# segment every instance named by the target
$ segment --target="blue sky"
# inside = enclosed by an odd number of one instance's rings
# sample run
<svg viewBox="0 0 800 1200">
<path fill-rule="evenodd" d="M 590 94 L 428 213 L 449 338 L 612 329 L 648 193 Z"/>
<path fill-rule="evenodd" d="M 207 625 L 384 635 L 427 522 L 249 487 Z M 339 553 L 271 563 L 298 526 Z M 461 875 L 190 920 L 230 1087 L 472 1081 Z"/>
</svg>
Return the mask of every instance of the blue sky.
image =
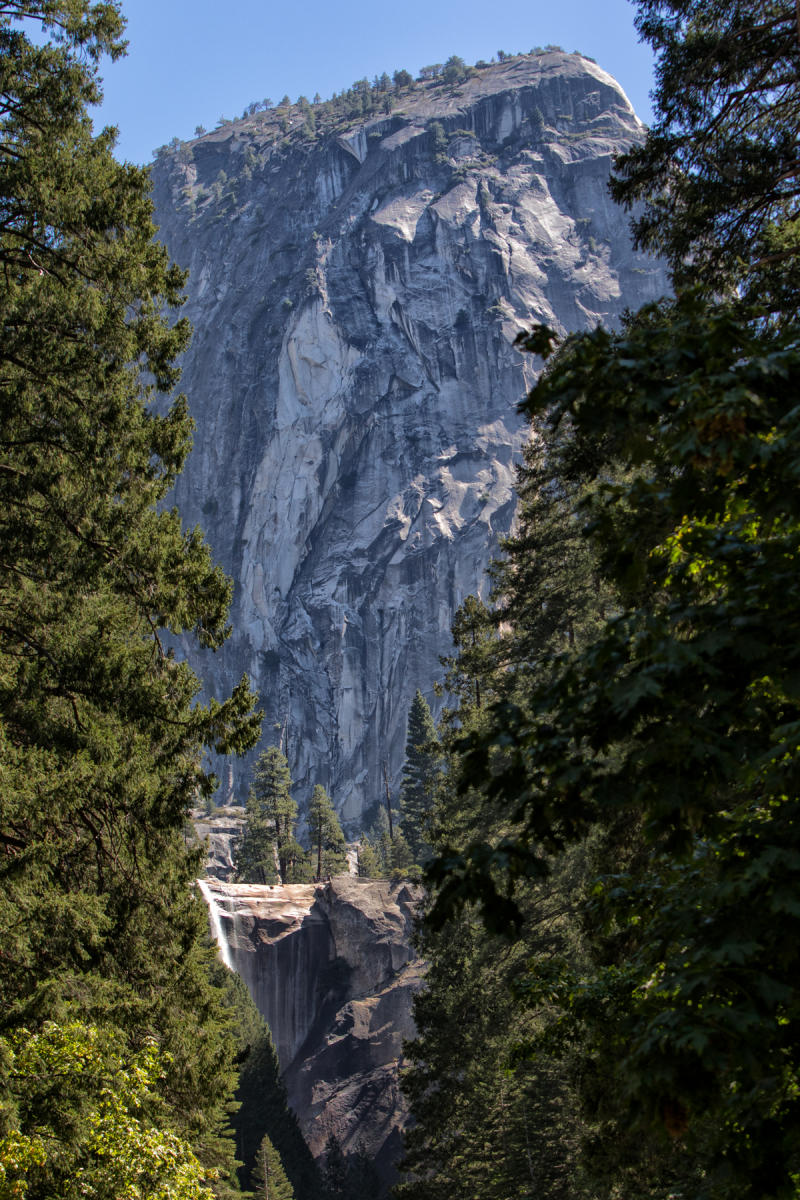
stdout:
<svg viewBox="0 0 800 1200">
<path fill-rule="evenodd" d="M 217 0 L 123 0 L 130 44 L 127 59 L 103 64 L 105 100 L 95 122 L 119 127 L 119 157 L 140 163 L 150 161 L 154 149 L 174 137 L 189 138 L 198 123 L 212 129 L 220 116 L 237 117 L 250 101 L 319 94 L 324 99 L 360 78 L 404 68 L 416 74 L 420 68 L 458 54 L 469 63 L 490 58 L 500 49 L 512 53 L 551 43 L 592 56 L 620 82 L 643 121 L 651 117 L 648 94 L 653 85 L 651 50 L 639 43 L 633 24 L 634 5 L 625 0 L 505 0 L 497 5 L 485 0 L 404 0 L 402 7 L 380 5 L 362 0 L 237 0 L 226 5 Z"/>
</svg>

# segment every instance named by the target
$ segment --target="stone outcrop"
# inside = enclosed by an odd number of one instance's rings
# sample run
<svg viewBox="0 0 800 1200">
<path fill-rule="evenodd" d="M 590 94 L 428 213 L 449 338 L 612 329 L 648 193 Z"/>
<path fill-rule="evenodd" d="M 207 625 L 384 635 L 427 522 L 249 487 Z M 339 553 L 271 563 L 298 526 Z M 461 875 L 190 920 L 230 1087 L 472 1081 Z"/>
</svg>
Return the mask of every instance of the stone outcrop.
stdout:
<svg viewBox="0 0 800 1200">
<path fill-rule="evenodd" d="M 192 814 L 192 830 L 198 841 L 206 844 L 205 872 L 207 876 L 225 882 L 232 877 L 234 870 L 234 849 L 236 841 L 241 838 L 244 826 L 244 811 L 239 807 L 218 807 L 208 814 L 196 809 Z"/>
<path fill-rule="evenodd" d="M 313 1154 L 322 1154 L 329 1133 L 335 1133 L 347 1153 L 363 1147 L 386 1179 L 391 1177 L 407 1112 L 398 1086 L 403 1042 L 413 1036 L 412 999 L 422 980 L 422 967 L 410 944 L 417 890 L 410 886 L 343 876 L 326 883 L 266 886 L 203 881 L 201 886 L 209 906 L 212 925 L 226 963 L 243 977 L 256 1004 L 272 1030 L 289 1099 Z"/>
<path fill-rule="evenodd" d="M 197 426 L 195 447 L 174 494 L 186 522 L 204 527 L 218 560 L 235 581 L 232 638 L 222 652 L 195 661 L 213 694 L 248 672 L 261 693 L 268 729 L 284 729 L 299 795 L 323 782 L 345 820 L 353 822 L 381 795 L 383 761 L 396 781 L 403 763 L 407 709 L 417 687 L 431 700 L 455 609 L 467 594 L 484 589 L 484 570 L 513 522 L 514 471 L 526 433 L 515 407 L 533 380 L 536 364 L 512 347 L 516 332 L 542 320 L 562 332 L 609 321 L 668 290 L 662 268 L 632 250 L 625 216 L 610 200 L 606 185 L 613 156 L 642 136 L 641 127 L 620 87 L 602 69 L 579 55 L 549 53 L 493 66 L 455 88 L 433 83 L 401 95 L 396 110 L 313 139 L 275 111 L 235 122 L 160 157 L 154 168 L 155 216 L 171 254 L 190 271 L 186 310 L 196 330 L 182 379 Z"/>
</svg>

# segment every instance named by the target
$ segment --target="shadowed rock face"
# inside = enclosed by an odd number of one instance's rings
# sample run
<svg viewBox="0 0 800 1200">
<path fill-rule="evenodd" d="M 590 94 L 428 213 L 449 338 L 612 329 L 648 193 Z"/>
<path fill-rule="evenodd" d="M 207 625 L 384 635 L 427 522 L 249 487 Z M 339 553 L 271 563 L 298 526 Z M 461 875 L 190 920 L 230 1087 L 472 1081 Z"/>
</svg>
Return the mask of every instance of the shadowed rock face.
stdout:
<svg viewBox="0 0 800 1200">
<path fill-rule="evenodd" d="M 317 781 L 327 785 L 342 816 L 353 823 L 381 793 L 384 758 L 395 781 L 402 765 L 407 711 L 416 687 L 431 699 L 455 609 L 468 593 L 484 589 L 484 570 L 512 523 L 514 470 L 526 434 L 515 407 L 533 381 L 535 364 L 511 345 L 518 330 L 543 320 L 562 332 L 609 321 L 668 289 L 662 268 L 631 250 L 625 215 L 611 203 L 606 186 L 613 155 L 641 137 L 641 127 L 619 86 L 600 68 L 576 55 L 552 53 L 494 66 L 457 88 L 428 85 L 399 98 L 402 110 L 312 141 L 295 129 L 280 131 L 274 112 L 231 124 L 159 159 L 154 169 L 156 219 L 173 257 L 190 270 L 186 311 L 196 332 L 184 365 L 184 383 L 197 426 L 195 448 L 174 493 L 186 523 L 203 525 L 218 559 L 234 580 L 233 637 L 218 655 L 195 661 L 213 694 L 248 672 L 260 692 L 269 726 L 287 728 L 289 757 L 300 796 Z"/>
<path fill-rule="evenodd" d="M 410 885 L 339 877 L 326 884 L 260 886 L 207 880 L 203 891 L 212 910 L 212 925 L 225 942 L 227 959 L 244 980 L 256 1004 L 272 1030 L 290 1102 L 313 1154 L 321 1155 L 329 1134 L 335 1133 L 347 1153 L 362 1145 L 387 1179 L 399 1154 L 406 1110 L 398 1084 L 403 1041 L 414 1037 L 411 1002 L 422 981 L 422 966 L 409 944 L 416 893 Z"/>
</svg>

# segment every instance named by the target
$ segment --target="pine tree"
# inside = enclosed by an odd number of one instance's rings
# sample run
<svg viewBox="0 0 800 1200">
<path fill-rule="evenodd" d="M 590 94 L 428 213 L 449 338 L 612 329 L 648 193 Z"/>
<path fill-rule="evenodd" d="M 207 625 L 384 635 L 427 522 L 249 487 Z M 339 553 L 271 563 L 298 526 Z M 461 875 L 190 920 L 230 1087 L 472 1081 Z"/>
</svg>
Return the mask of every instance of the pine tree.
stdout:
<svg viewBox="0 0 800 1200">
<path fill-rule="evenodd" d="M 323 1185 L 322 1194 L 325 1200 L 348 1200 L 348 1175 L 347 1162 L 339 1141 L 335 1134 L 330 1134 L 326 1142 L 324 1154 L 325 1162 L 323 1173 Z"/>
<path fill-rule="evenodd" d="M 418 877 L 419 871 L 414 872 L 415 861 L 410 847 L 402 829 L 397 829 L 394 837 L 388 845 L 387 852 L 387 864 L 391 878 L 407 878 L 411 876 Z"/>
<path fill-rule="evenodd" d="M 434 794 L 440 769 L 437 734 L 429 706 L 419 690 L 417 690 L 409 712 L 407 728 L 406 754 L 401 787 L 401 802 L 403 811 L 402 830 L 411 852 L 412 861 L 423 862 L 427 856 L 430 839 L 430 825 Z"/>
<path fill-rule="evenodd" d="M 11 0 L 0 12 L 0 265 L 0 544 L 0 845 L 0 921 L 5 932 L 0 967 L 0 1001 L 4 1031 L 42 1032 L 48 1021 L 114 1031 L 127 1041 L 130 1059 L 153 1036 L 164 1052 L 160 1119 L 192 1144 L 201 1159 L 229 1171 L 232 1153 L 219 1138 L 233 1081 L 233 1044 L 217 988 L 210 984 L 206 913 L 190 888 L 200 860 L 183 837 L 189 806 L 213 792 L 215 781 L 202 765 L 206 748 L 229 754 L 251 746 L 258 727 L 246 681 L 221 703 L 197 704 L 200 680 L 165 647 L 167 631 L 215 649 L 226 638 L 229 582 L 212 562 L 199 530 L 187 532 L 164 502 L 190 447 L 191 424 L 184 399 L 167 400 L 178 379 L 177 357 L 188 343 L 188 324 L 174 319 L 184 279 L 155 240 L 146 172 L 114 161 L 110 131 L 94 137 L 87 106 L 100 96 L 95 64 L 103 53 L 123 53 L 118 4 L 70 0 Z M 49 1101 L 67 1123 L 81 1124 L 86 1106 L 66 1078 L 55 1073 Z M 67 1194 L 67 1176 L 50 1180 L 50 1194 Z M 187 1026 L 203 1034 L 187 1040 Z"/>
<path fill-rule="evenodd" d="M 579 847 L 589 848 L 586 878 L 578 893 L 583 962 L 533 962 L 526 995 L 558 1014 L 557 1044 L 572 1043 L 581 1055 L 580 1112 L 590 1123 L 578 1166 L 593 1194 L 664 1198 L 675 1194 L 748 1199 L 794 1195 L 800 1162 L 796 1094 L 800 932 L 796 905 L 798 850 L 797 687 L 800 610 L 796 565 L 800 515 L 794 478 L 798 453 L 797 189 L 795 165 L 800 48 L 796 7 L 788 2 L 725 4 L 712 0 L 641 0 L 639 26 L 659 51 L 656 127 L 620 166 L 619 197 L 645 203 L 638 231 L 643 243 L 668 253 L 678 291 L 675 300 L 646 307 L 613 333 L 600 329 L 568 338 L 530 396 L 526 411 L 542 423 L 553 465 L 593 559 L 613 589 L 614 610 L 588 630 L 586 641 L 516 673 L 486 728 L 475 730 L 460 773 L 482 799 L 480 820 L 509 821 L 503 836 L 447 852 L 433 872 L 453 911 L 478 899 L 492 923 L 509 925 L 508 893 Z M 525 344 L 547 354 L 551 332 L 539 328 Z"/>
<path fill-rule="evenodd" d="M 308 824 L 311 841 L 311 852 L 315 873 L 314 878 L 318 880 L 347 871 L 346 843 L 338 818 L 326 790 L 320 785 L 315 785 L 309 805 Z"/>
<path fill-rule="evenodd" d="M 453 642 L 457 652 L 456 656 L 442 659 L 442 665 L 447 668 L 444 684 L 446 690 L 459 697 L 459 706 L 463 711 L 467 706 L 480 710 L 494 697 L 494 692 L 487 696 L 487 692 L 498 666 L 498 655 L 503 649 L 499 641 L 495 614 L 479 597 L 471 595 L 466 597 L 456 612 L 452 628 Z"/>
<path fill-rule="evenodd" d="M 366 833 L 362 833 L 359 838 L 358 853 L 358 876 L 365 878 L 379 878 L 383 874 L 380 861 L 370 840 Z"/>
<path fill-rule="evenodd" d="M 290 882 L 293 870 L 304 853 L 295 836 L 297 806 L 291 795 L 291 778 L 287 760 L 278 748 L 273 746 L 260 754 L 256 763 L 252 785 L 248 797 L 244 830 L 235 854 L 235 868 L 237 876 L 247 882 L 267 883 L 276 880 L 275 864 L 277 860 L 277 877 L 282 883 Z"/>
<path fill-rule="evenodd" d="M 252 1182 L 254 1193 L 258 1200 L 295 1200 L 295 1195 L 288 1180 L 279 1155 L 268 1135 L 264 1136 L 257 1152 Z"/>
<path fill-rule="evenodd" d="M 384 1185 L 374 1163 L 365 1150 L 363 1145 L 359 1145 L 355 1153 L 349 1156 L 348 1167 L 348 1185 L 349 1195 L 348 1200 L 379 1200 L 384 1193 Z"/>
<path fill-rule="evenodd" d="M 461 636 L 461 671 L 477 651 L 488 652 L 499 677 L 493 680 L 492 699 L 505 683 L 517 688 L 520 671 L 541 674 L 555 654 L 583 645 L 615 609 L 617 599 L 613 588 L 600 570 L 596 553 L 583 534 L 582 524 L 576 513 L 582 498 L 582 485 L 573 477 L 576 467 L 567 461 L 567 451 L 557 456 L 551 443 L 547 447 L 541 431 L 536 431 L 524 450 L 524 461 L 517 473 L 519 512 L 516 533 L 503 542 L 503 556 L 491 565 L 491 577 L 497 608 L 484 618 L 487 631 L 502 625 L 509 631 L 498 645 L 483 639 L 474 647 L 463 646 L 463 627 L 456 627 L 456 637 Z M 593 450 L 571 444 L 568 455 L 585 467 L 585 457 Z M 513 676 L 506 678 L 508 664 L 514 664 Z M 555 474 L 556 460 L 561 472 Z"/>
<path fill-rule="evenodd" d="M 613 195 L 628 207 L 638 206 L 634 227 L 639 244 L 668 258 L 678 290 L 701 287 L 709 298 L 743 296 L 761 311 L 794 311 L 799 280 L 798 201 L 795 134 L 800 118 L 800 94 L 796 83 L 799 47 L 796 4 L 791 0 L 739 0 L 733 5 L 720 0 L 638 0 L 637 29 L 658 56 L 658 85 L 654 94 L 655 121 L 646 139 L 617 161 Z"/>
<path fill-rule="evenodd" d="M 279 881 L 276 851 L 276 839 L 274 823 L 266 806 L 251 787 L 248 792 L 245 809 L 245 822 L 241 836 L 234 848 L 235 878 L 244 882 L 270 884 Z"/>
</svg>

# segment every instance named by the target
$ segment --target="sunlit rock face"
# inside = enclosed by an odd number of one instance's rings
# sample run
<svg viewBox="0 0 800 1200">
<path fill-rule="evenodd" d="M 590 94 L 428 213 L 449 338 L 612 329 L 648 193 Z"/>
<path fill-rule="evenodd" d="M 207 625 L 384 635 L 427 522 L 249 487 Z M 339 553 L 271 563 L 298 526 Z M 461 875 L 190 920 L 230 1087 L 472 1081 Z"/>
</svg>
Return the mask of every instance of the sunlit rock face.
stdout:
<svg viewBox="0 0 800 1200">
<path fill-rule="evenodd" d="M 334 1132 L 347 1153 L 363 1146 L 386 1179 L 391 1176 L 407 1114 L 398 1083 L 403 1041 L 413 1037 L 412 998 L 422 981 L 422 966 L 412 950 L 410 938 L 417 892 L 409 885 L 344 877 L 323 884 L 261 886 L 205 880 L 201 887 L 209 905 L 212 925 L 227 964 L 241 975 L 273 1034 L 289 1098 L 313 1154 L 322 1154 L 328 1135 Z"/>
<path fill-rule="evenodd" d="M 217 558 L 234 580 L 233 636 L 223 651 L 198 663 L 211 693 L 221 693 L 246 670 L 260 692 L 268 729 L 283 728 L 299 796 L 323 782 L 343 817 L 353 823 L 381 793 L 383 761 L 396 781 L 403 761 L 407 710 L 417 687 L 431 700 L 455 609 L 468 593 L 485 590 L 484 570 L 513 522 L 514 470 L 527 432 L 515 408 L 534 379 L 536 363 L 512 347 L 517 331 L 542 321 L 562 332 L 604 323 L 668 290 L 662 268 L 632 250 L 626 216 L 611 202 L 606 186 L 613 156 L 642 136 L 642 129 L 620 87 L 601 68 L 577 55 L 550 53 L 493 66 L 456 88 L 428 84 L 398 98 L 396 111 L 312 141 L 271 113 L 227 125 L 160 159 L 154 169 L 156 219 L 173 257 L 190 270 L 186 311 L 196 330 L 182 379 L 197 426 L 195 448 L 174 493 L 186 523 L 203 525 Z"/>
<path fill-rule="evenodd" d="M 233 876 L 236 843 L 242 836 L 244 825 L 244 815 L 240 807 L 229 808 L 217 807 L 209 814 L 196 809 L 192 814 L 192 826 L 198 841 L 206 843 L 205 875 L 225 882 Z"/>
</svg>

